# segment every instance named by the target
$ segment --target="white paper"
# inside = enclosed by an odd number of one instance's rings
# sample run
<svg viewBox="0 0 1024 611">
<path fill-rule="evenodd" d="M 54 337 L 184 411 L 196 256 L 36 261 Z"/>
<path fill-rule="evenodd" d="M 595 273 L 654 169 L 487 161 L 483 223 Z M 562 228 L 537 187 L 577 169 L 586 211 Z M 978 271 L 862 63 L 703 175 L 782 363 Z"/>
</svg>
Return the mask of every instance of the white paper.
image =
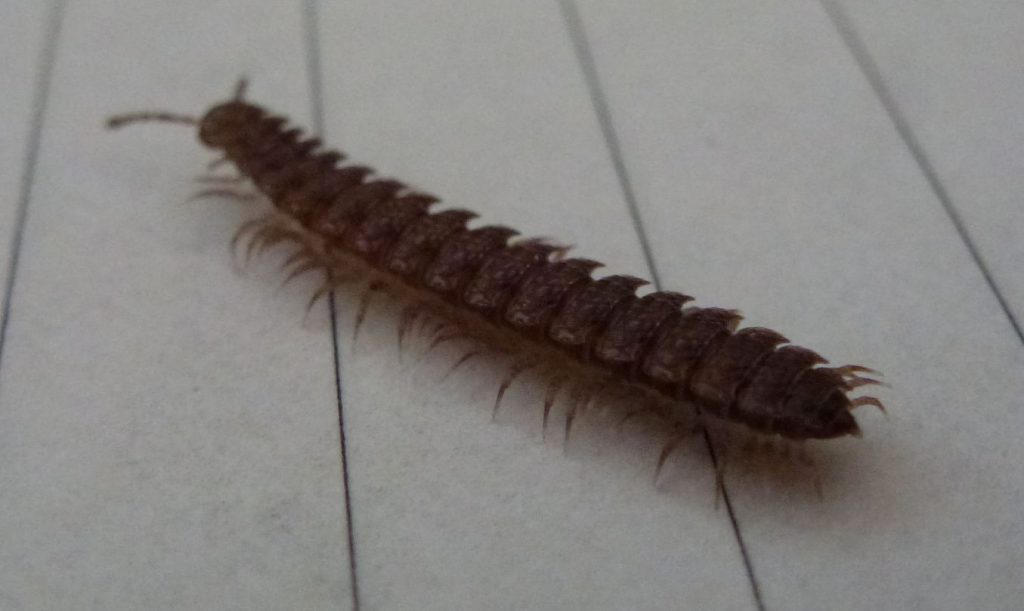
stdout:
<svg viewBox="0 0 1024 611">
<path fill-rule="evenodd" d="M 322 311 L 302 327 L 303 299 L 274 299 L 278 278 L 269 268 L 246 277 L 233 271 L 226 245 L 245 209 L 225 201 L 186 202 L 207 160 L 190 128 L 162 124 L 109 133 L 103 125 L 107 115 L 133 109 L 168 108 L 197 113 L 231 89 L 239 73 L 259 71 L 260 97 L 306 121 L 309 107 L 300 6 L 267 3 L 255 17 L 245 2 L 128 3 L 85 1 L 68 4 L 59 39 L 0 372 L 0 609 L 337 609 L 351 600 L 332 347 Z"/>
<path fill-rule="evenodd" d="M 820 5 L 792 1 L 615 3 L 569 2 L 133 2 L 71 0 L 63 11 L 29 192 L 19 183 L 30 159 L 33 104 L 50 28 L 46 5 L 11 3 L 20 27 L 3 18 L 4 80 L 0 221 L 4 268 L 22 231 L 0 364 L 0 606 L 4 609 L 957 609 L 1016 609 L 1024 597 L 1023 462 L 1024 349 L 974 259 L 854 56 Z M 821 500 L 809 480 L 788 484 L 737 470 L 726 475 L 736 520 L 715 503 L 713 467 L 703 442 L 685 443 L 654 486 L 654 466 L 664 438 L 636 426 L 616 434 L 614 418 L 587 414 L 564 446 L 560 410 L 544 436 L 541 425 L 542 381 L 525 375 L 490 420 L 501 362 L 475 361 L 445 377 L 460 352 L 449 347 L 424 355 L 422 339 L 398 354 L 394 306 L 376 306 L 354 338 L 358 294 L 338 295 L 343 463 L 331 325 L 322 302 L 303 318 L 317 279 L 309 277 L 279 290 L 281 253 L 271 254 L 238 274 L 226 247 L 235 228 L 254 211 L 229 200 L 186 201 L 210 158 L 189 127 L 153 124 L 108 133 L 102 119 L 125 110 L 162 109 L 197 114 L 226 97 L 242 74 L 251 77 L 250 98 L 309 127 L 320 107 L 326 142 L 362 162 L 482 215 L 476 223 L 499 223 L 572 244 L 576 254 L 603 260 L 608 273 L 651 274 L 616 163 L 621 159 L 662 287 L 695 295 L 701 305 L 731 307 L 840 363 L 861 362 L 886 372 L 889 415 L 858 410 L 865 437 L 818 445 Z M 1006 141 L 987 138 L 988 126 L 1021 127 L 994 99 L 1012 99 L 1013 81 L 968 79 L 991 64 L 969 43 L 991 29 L 1004 66 L 1020 65 L 1020 50 L 996 34 L 1024 24 L 1011 10 L 968 30 L 943 29 L 943 41 L 903 35 L 932 5 L 909 5 L 891 18 L 886 8 L 845 4 L 902 108 L 1014 308 L 1019 307 L 1013 257 L 1017 235 Z M 939 46 L 953 58 L 961 44 L 974 70 L 953 66 L 934 79 L 900 60 Z M 592 53 L 597 83 L 581 70 L 580 51 Z M 973 112 L 933 111 L 935 105 L 960 103 Z M 942 129 L 949 114 L 962 119 L 953 135 Z M 26 196 L 25 224 L 17 226 L 18 202 Z"/>
</svg>

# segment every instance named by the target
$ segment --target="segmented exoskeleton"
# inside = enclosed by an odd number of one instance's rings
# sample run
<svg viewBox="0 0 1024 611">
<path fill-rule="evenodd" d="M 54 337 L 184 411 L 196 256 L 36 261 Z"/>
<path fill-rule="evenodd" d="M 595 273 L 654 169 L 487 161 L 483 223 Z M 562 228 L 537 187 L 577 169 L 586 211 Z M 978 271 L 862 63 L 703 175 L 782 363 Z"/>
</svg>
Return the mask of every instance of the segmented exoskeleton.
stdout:
<svg viewBox="0 0 1024 611">
<path fill-rule="evenodd" d="M 642 389 L 664 405 L 663 414 L 671 422 L 681 421 L 681 405 L 765 433 L 796 440 L 832 438 L 860 433 L 850 410 L 865 403 L 883 407 L 876 397 L 850 398 L 849 391 L 877 381 L 859 375 L 870 370 L 859 366 L 828 367 L 826 359 L 766 328 L 737 328 L 742 316 L 733 310 L 687 306 L 692 297 L 665 290 L 638 296 L 635 291 L 647 282 L 628 275 L 591 277 L 599 262 L 564 256 L 566 250 L 542 240 L 516 238 L 517 231 L 501 226 L 467 227 L 476 214 L 462 209 L 432 210 L 438 199 L 411 190 L 397 180 L 376 177 L 368 166 L 343 165 L 344 154 L 322 150 L 318 138 L 306 138 L 284 120 L 242 99 L 243 84 L 234 99 L 213 107 L 200 120 L 164 113 L 140 113 L 111 118 L 110 126 L 146 119 L 198 124 L 200 142 L 219 151 L 274 204 L 274 216 L 243 226 L 236 238 L 247 235 L 263 246 L 289 240 L 302 245 L 291 261 L 298 272 L 326 268 L 330 280 L 319 295 L 354 277 L 368 281 L 369 292 L 397 288 L 414 303 L 402 313 L 399 338 L 424 309 L 444 319 L 434 343 L 462 335 L 475 338 L 513 355 L 512 368 L 498 390 L 498 401 L 516 376 L 546 359 L 569 364 L 553 380 L 545 410 L 545 422 L 557 387 L 577 374 L 596 387 L 573 390 L 574 404 L 567 417 L 567 431 L 574 415 L 601 389 L 618 384 Z"/>
</svg>

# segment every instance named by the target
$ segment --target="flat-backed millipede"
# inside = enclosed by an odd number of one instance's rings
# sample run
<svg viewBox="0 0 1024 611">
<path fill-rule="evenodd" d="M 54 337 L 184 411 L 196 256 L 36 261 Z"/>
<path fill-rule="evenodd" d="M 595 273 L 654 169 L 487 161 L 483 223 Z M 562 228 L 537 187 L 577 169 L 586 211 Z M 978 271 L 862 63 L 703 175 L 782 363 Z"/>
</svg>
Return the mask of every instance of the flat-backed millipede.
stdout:
<svg viewBox="0 0 1024 611">
<path fill-rule="evenodd" d="M 218 151 L 273 204 L 274 212 L 241 226 L 231 245 L 249 238 L 248 252 L 287 242 L 299 248 L 287 261 L 292 276 L 325 269 L 327 280 L 309 304 L 341 285 L 359 282 L 365 286 L 357 317 L 357 328 L 374 293 L 386 292 L 406 300 L 398 325 L 399 343 L 413 325 L 430 317 L 437 321 L 431 346 L 456 339 L 471 339 L 510 358 L 510 368 L 498 388 L 495 411 L 513 380 L 528 369 L 542 371 L 549 379 L 544 407 L 545 425 L 559 389 L 569 388 L 566 437 L 576 416 L 601 395 L 626 390 L 670 429 L 671 437 L 660 458 L 658 468 L 677 441 L 711 421 L 737 423 L 760 434 L 792 440 L 825 439 L 861 434 L 851 410 L 866 403 L 884 409 L 877 397 L 849 397 L 852 390 L 878 381 L 860 375 L 871 370 L 856 364 L 830 368 L 824 358 L 767 328 L 738 328 L 741 317 L 736 310 L 692 306 L 690 296 L 664 290 L 638 296 L 635 291 L 647 282 L 628 275 L 591 276 L 600 262 L 564 256 L 566 249 L 543 240 L 517 238 L 517 231 L 503 226 L 466 227 L 475 214 L 463 209 L 432 210 L 439 199 L 410 189 L 398 180 L 376 177 L 369 166 L 342 165 L 345 155 L 321 149 L 320 139 L 302 137 L 302 131 L 244 99 L 244 80 L 231 100 L 214 106 L 200 119 L 163 112 L 139 112 L 110 118 L 110 128 L 139 121 L 165 121 L 197 125 L 200 142 Z M 480 352 L 475 350 L 462 357 L 456 366 Z"/>
</svg>

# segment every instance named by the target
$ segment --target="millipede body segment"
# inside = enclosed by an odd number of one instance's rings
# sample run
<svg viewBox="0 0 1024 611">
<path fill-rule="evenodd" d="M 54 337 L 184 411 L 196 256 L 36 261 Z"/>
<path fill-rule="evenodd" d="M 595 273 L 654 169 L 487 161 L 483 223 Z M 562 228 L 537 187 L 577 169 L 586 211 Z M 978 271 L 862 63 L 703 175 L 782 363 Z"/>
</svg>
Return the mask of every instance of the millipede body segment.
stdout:
<svg viewBox="0 0 1024 611">
<path fill-rule="evenodd" d="M 462 209 L 432 210 L 438 199 L 411 190 L 399 181 L 375 177 L 369 167 L 342 164 L 345 155 L 321 149 L 319 139 L 305 137 L 285 120 L 241 99 L 242 85 L 235 98 L 212 108 L 199 120 L 163 113 L 142 113 L 111 119 L 112 126 L 138 120 L 163 120 L 198 124 L 201 143 L 220 152 L 274 204 L 277 219 L 255 227 L 265 242 L 297 241 L 313 262 L 301 270 L 323 267 L 337 284 L 358 272 L 402 289 L 448 321 L 456 334 L 462 332 L 510 353 L 553 354 L 604 387 L 608 382 L 637 387 L 669 406 L 682 406 L 765 433 L 798 440 L 860 435 L 851 410 L 864 403 L 883 407 L 875 397 L 850 398 L 850 391 L 876 381 L 860 375 L 869 370 L 859 366 L 830 367 L 817 353 L 788 343 L 784 336 L 765 328 L 737 328 L 742 317 L 734 310 L 688 306 L 692 298 L 681 293 L 660 291 L 638 296 L 643 280 L 622 274 L 593 278 L 598 262 L 564 256 L 564 249 L 542 240 L 517 238 L 516 230 L 500 226 L 467 227 L 476 214 Z M 499 400 L 513 377 L 536 363 L 519 358 L 499 390 Z M 403 312 L 400 334 L 415 311 Z"/>
</svg>

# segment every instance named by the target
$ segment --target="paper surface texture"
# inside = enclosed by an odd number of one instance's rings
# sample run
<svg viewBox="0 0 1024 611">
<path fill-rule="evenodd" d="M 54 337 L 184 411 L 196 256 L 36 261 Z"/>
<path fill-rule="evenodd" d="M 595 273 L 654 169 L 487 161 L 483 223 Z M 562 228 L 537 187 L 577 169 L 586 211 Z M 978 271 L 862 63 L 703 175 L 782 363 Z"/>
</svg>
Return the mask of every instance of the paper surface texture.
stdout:
<svg viewBox="0 0 1024 611">
<path fill-rule="evenodd" d="M 1019 609 L 1024 596 L 1024 344 L 1017 321 L 1024 313 L 1021 116 L 1024 9 L 953 2 L 768 2 L 455 1 L 312 2 L 66 0 L 5 2 L 0 27 L 4 92 L 0 116 L 0 272 L 5 290 L 0 355 L 0 609 L 588 609 L 951 609 Z M 512 386 L 493 422 L 491 408 L 504 371 L 499 361 L 477 360 L 446 376 L 459 354 L 452 346 L 425 354 L 423 339 L 398 353 L 396 307 L 380 299 L 354 338 L 358 293 L 338 292 L 335 338 L 327 301 L 305 308 L 321 280 L 310 274 L 281 288 L 283 249 L 238 266 L 227 249 L 233 233 L 257 208 L 225 198 L 189 199 L 213 155 L 187 126 L 154 123 L 108 132 L 103 120 L 118 112 L 155 109 L 198 115 L 228 96 L 242 74 L 250 79 L 248 98 L 314 131 L 350 158 L 481 215 L 474 224 L 503 224 L 573 246 L 572 254 L 605 262 L 599 273 L 633 273 L 697 298 L 696 304 L 742 309 L 746 325 L 770 327 L 838 363 L 863 363 L 885 373 L 887 416 L 866 407 L 855 412 L 865 435 L 813 446 L 822 496 L 810 478 L 782 483 L 762 474 L 725 471 L 729 506 L 715 500 L 715 468 L 700 437 L 679 446 L 654 484 L 655 464 L 666 437 L 597 412 L 583 415 L 564 444 L 562 405 L 542 432 L 543 379 L 528 374 Z"/>
</svg>

